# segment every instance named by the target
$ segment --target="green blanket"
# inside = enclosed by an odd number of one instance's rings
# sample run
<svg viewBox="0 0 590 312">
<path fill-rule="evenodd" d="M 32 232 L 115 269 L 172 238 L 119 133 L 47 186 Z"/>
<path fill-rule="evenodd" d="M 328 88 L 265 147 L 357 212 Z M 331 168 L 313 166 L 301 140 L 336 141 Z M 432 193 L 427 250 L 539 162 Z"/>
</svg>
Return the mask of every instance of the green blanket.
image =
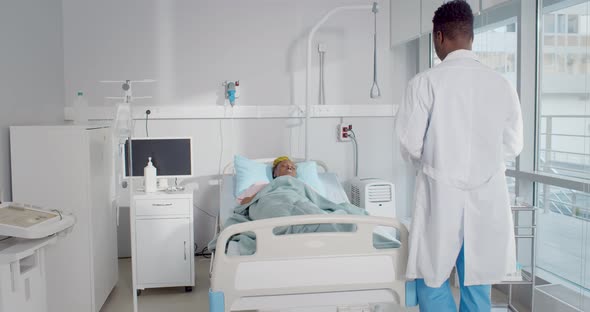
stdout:
<svg viewBox="0 0 590 312">
<path fill-rule="evenodd" d="M 288 176 L 283 176 L 275 179 L 259 192 L 255 196 L 250 203 L 236 207 L 233 216 L 226 221 L 224 228 L 234 224 L 250 221 L 272 218 L 302 215 L 332 214 L 367 215 L 365 210 L 348 203 L 337 204 L 321 196 L 310 187 L 296 178 Z M 313 232 L 345 232 L 354 230 L 354 225 L 348 224 L 315 224 L 311 225 L 297 225 L 282 227 L 274 231 L 276 235 Z M 231 239 L 237 241 L 241 255 L 249 255 L 255 253 L 256 247 L 254 233 L 242 233 Z M 374 244 L 376 248 L 398 248 L 400 244 L 395 239 L 390 239 L 374 233 Z M 216 245 L 217 235 L 208 245 L 209 250 L 213 251 Z"/>
</svg>

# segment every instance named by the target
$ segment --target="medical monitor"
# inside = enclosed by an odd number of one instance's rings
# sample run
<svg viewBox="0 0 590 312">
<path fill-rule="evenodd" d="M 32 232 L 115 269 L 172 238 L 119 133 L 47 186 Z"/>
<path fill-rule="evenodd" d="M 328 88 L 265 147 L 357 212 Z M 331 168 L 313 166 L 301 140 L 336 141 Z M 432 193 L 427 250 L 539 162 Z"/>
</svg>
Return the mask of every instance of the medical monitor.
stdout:
<svg viewBox="0 0 590 312">
<path fill-rule="evenodd" d="M 132 143 L 130 148 L 128 139 L 125 144 L 125 170 L 126 176 L 140 177 L 144 177 L 144 168 L 148 162 L 148 157 L 151 157 L 152 162 L 157 171 L 157 177 L 190 177 L 193 175 L 192 166 L 192 139 L 187 137 L 161 138 L 156 137 L 152 138 L 132 138 Z M 129 165 L 131 161 L 132 167 L 131 169 Z M 129 173 L 132 169 L 132 174 Z"/>
</svg>

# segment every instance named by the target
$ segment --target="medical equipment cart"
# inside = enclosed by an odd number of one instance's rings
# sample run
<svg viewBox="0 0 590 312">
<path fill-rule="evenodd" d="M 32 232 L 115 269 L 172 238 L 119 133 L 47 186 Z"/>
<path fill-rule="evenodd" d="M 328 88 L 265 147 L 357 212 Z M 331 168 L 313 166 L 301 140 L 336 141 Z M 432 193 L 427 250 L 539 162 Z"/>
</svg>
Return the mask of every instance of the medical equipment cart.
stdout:
<svg viewBox="0 0 590 312">
<path fill-rule="evenodd" d="M 48 269 L 45 265 L 46 247 L 58 241 L 57 232 L 62 238 L 67 236 L 75 222 L 74 216 L 65 214 L 57 209 L 44 209 L 18 203 L 5 202 L 0 204 L 0 236 L 7 236 L 0 240 L 0 311 L 13 311 L 18 310 L 24 312 L 47 312 L 47 292 L 46 273 Z"/>
<path fill-rule="evenodd" d="M 537 218 L 538 208 L 525 204 L 516 204 L 512 206 L 512 211 L 514 222 L 514 227 L 516 243 L 517 259 L 519 254 L 519 247 L 525 246 L 530 248 L 530 257 L 529 261 L 531 266 L 529 270 L 520 270 L 520 276 L 503 282 L 499 285 L 507 285 L 508 289 L 507 291 L 508 303 L 501 305 L 494 305 L 494 307 L 502 307 L 514 312 L 520 312 L 513 302 L 513 285 L 523 285 L 530 286 L 531 290 L 531 297 L 530 306 L 532 312 L 534 307 L 534 300 L 536 265 L 535 261 L 536 255 Z"/>
<path fill-rule="evenodd" d="M 134 290 L 139 296 L 142 290 L 147 288 L 184 286 L 186 291 L 191 291 L 195 283 L 194 258 L 193 203 L 193 190 L 184 190 L 171 192 L 161 191 L 150 193 L 146 193 L 142 191 L 137 191 L 133 194 L 131 212 L 132 259 L 134 270 Z"/>
<path fill-rule="evenodd" d="M 47 246 L 58 239 L 54 236 L 33 240 L 20 240 L 16 238 L 10 238 L 4 241 L 0 242 L 0 311 L 14 311 L 16 310 L 30 312 L 43 312 L 47 311 L 47 287 L 46 283 L 45 250 Z"/>
</svg>

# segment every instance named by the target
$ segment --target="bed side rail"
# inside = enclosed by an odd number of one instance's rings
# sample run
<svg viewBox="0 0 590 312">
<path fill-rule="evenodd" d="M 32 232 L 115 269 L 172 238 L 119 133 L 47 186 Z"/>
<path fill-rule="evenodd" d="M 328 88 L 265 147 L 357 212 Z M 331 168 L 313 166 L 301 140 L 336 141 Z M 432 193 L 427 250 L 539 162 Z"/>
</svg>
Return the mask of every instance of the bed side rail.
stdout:
<svg viewBox="0 0 590 312">
<path fill-rule="evenodd" d="M 232 225 L 223 230 L 218 237 L 216 248 L 215 261 L 229 262 L 234 258 L 240 258 L 240 261 L 271 259 L 275 260 L 282 257 L 290 259 L 316 257 L 374 255 L 382 253 L 389 253 L 396 259 L 396 263 L 403 264 L 403 274 L 405 274 L 405 267 L 408 255 L 408 230 L 401 222 L 394 218 L 348 215 L 304 215 L 266 219 Z M 355 224 L 356 230 L 352 232 L 317 232 L 296 234 L 278 235 L 273 232 L 274 228 L 296 225 L 311 225 L 314 224 Z M 256 236 L 256 253 L 252 256 L 232 256 L 220 251 L 225 249 L 230 239 L 235 235 L 246 232 L 253 232 Z M 379 226 L 397 229 L 398 239 L 401 244 L 399 248 L 376 249 L 373 245 L 373 234 Z"/>
<path fill-rule="evenodd" d="M 229 226 L 220 233 L 217 243 L 211 282 L 211 291 L 224 293 L 226 309 L 240 298 L 252 296 L 274 296 L 284 294 L 294 294 L 387 289 L 392 291 L 400 304 L 406 305 L 406 280 L 405 276 L 408 254 L 408 229 L 396 219 L 380 217 L 343 215 L 305 215 L 253 221 Z M 294 225 L 331 224 L 356 224 L 356 232 L 318 232 L 297 234 L 277 235 L 273 233 L 274 228 Z M 253 255 L 243 256 L 227 255 L 224 251 L 233 235 L 252 231 L 256 236 L 256 251 Z M 380 226 L 396 229 L 401 246 L 397 248 L 377 249 L 373 246 L 373 232 Z M 331 276 L 329 281 L 321 276 Z"/>
</svg>

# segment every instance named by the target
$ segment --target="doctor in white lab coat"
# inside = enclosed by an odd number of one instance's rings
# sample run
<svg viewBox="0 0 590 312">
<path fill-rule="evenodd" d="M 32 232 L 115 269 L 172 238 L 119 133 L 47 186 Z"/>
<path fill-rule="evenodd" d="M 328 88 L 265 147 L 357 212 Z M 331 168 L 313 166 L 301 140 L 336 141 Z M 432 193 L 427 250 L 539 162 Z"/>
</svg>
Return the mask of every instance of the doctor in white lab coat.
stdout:
<svg viewBox="0 0 590 312">
<path fill-rule="evenodd" d="M 410 234 L 410 248 L 407 272 L 407 278 L 417 278 L 420 311 L 457 311 L 447 282 L 453 267 L 457 266 L 461 287 L 461 311 L 491 311 L 490 285 L 502 281 L 506 274 L 516 271 L 514 230 L 505 175 L 505 159 L 517 157 L 523 147 L 522 119 L 518 95 L 510 83 L 499 74 L 481 63 L 471 48 L 473 37 L 473 14 L 468 4 L 461 0 L 454 0 L 444 4 L 435 12 L 433 38 L 436 51 L 442 63 L 416 76 L 409 82 L 404 101 L 397 114 L 396 132 L 401 144 L 402 153 L 417 167 L 414 210 Z"/>
</svg>

